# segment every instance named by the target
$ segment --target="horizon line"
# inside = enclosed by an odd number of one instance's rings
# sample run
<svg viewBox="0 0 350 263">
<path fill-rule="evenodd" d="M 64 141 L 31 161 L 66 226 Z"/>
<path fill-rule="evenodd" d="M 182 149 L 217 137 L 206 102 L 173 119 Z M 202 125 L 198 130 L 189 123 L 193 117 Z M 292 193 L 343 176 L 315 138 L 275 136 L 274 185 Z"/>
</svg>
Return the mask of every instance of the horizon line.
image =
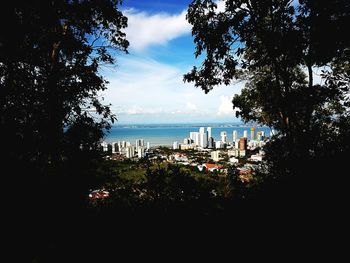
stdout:
<svg viewBox="0 0 350 263">
<path fill-rule="evenodd" d="M 181 125 L 188 124 L 246 124 L 243 122 L 238 122 L 222 121 L 218 122 L 214 121 L 205 122 L 201 121 L 202 122 L 193 121 L 195 122 L 153 122 L 149 123 L 135 122 L 116 122 L 112 124 L 112 126 L 125 125 L 172 125 L 183 124 Z"/>
</svg>

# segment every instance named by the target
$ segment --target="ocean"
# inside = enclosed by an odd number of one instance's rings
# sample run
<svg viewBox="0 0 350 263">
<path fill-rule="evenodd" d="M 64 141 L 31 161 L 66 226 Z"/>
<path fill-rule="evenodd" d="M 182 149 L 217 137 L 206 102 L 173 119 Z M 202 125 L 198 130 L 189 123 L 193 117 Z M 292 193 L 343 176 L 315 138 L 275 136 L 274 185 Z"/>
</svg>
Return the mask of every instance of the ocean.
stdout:
<svg viewBox="0 0 350 263">
<path fill-rule="evenodd" d="M 200 127 L 208 127 L 212 127 L 212 136 L 216 142 L 221 139 L 220 132 L 225 131 L 227 132 L 227 137 L 228 141 L 233 141 L 233 131 L 236 130 L 238 134 L 238 137 L 242 137 L 244 130 L 248 130 L 248 139 L 250 139 L 250 130 L 251 126 L 243 124 L 150 124 L 144 125 L 140 124 L 130 125 L 120 125 L 120 124 L 112 127 L 110 131 L 106 136 L 104 140 L 109 143 L 120 141 L 128 141 L 134 144 L 137 139 L 144 139 L 145 145 L 148 141 L 151 146 L 170 146 L 176 141 L 183 144 L 184 138 L 188 138 L 190 132 L 198 132 Z M 269 136 L 270 132 L 270 127 L 262 127 L 256 126 L 256 132 L 261 131 L 265 131 L 265 136 Z"/>
</svg>

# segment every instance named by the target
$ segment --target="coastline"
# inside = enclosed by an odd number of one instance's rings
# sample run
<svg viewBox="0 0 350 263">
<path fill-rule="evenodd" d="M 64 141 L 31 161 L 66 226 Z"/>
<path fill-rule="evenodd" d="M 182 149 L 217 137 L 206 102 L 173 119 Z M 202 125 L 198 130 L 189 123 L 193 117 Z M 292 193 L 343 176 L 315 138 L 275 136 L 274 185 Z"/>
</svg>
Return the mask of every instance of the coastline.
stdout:
<svg viewBox="0 0 350 263">
<path fill-rule="evenodd" d="M 160 146 L 172 146 L 174 142 L 182 143 L 184 139 L 189 137 L 190 132 L 198 131 L 200 127 L 212 127 L 213 137 L 216 140 L 220 140 L 220 131 L 227 131 L 228 140 L 232 141 L 232 134 L 235 129 L 239 136 L 243 136 L 243 132 L 246 131 L 250 132 L 250 128 L 256 127 L 257 131 L 265 131 L 265 134 L 269 134 L 271 128 L 267 127 L 262 127 L 245 124 L 239 123 L 241 124 L 220 123 L 204 124 L 193 123 L 189 124 L 178 124 L 147 124 L 115 125 L 111 128 L 110 132 L 105 136 L 104 140 L 109 143 L 120 141 L 128 141 L 134 144 L 136 140 L 143 139 L 145 143 L 149 142 L 151 147 Z"/>
</svg>

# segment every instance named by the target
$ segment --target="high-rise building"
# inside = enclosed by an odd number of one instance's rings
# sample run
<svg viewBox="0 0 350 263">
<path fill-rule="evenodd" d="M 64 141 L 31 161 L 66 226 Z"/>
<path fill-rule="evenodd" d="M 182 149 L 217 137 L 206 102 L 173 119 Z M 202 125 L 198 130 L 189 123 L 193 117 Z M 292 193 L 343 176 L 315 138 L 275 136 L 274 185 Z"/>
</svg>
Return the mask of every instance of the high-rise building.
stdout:
<svg viewBox="0 0 350 263">
<path fill-rule="evenodd" d="M 204 133 L 205 132 L 205 128 L 204 127 L 200 127 L 199 132 L 200 133 Z"/>
<path fill-rule="evenodd" d="M 197 132 L 196 131 L 195 136 L 194 144 L 197 146 L 200 144 L 200 134 L 201 133 Z"/>
<path fill-rule="evenodd" d="M 209 137 L 208 140 L 208 148 L 210 148 L 210 149 L 214 148 L 214 144 L 215 146 L 213 137 Z"/>
<path fill-rule="evenodd" d="M 234 143 L 234 148 L 238 149 L 239 147 L 239 141 L 241 140 L 237 139 Z"/>
<path fill-rule="evenodd" d="M 177 141 L 173 143 L 173 148 L 174 150 L 179 149 L 179 143 Z"/>
<path fill-rule="evenodd" d="M 207 127 L 207 132 L 208 138 L 212 137 L 212 128 L 211 127 Z"/>
<path fill-rule="evenodd" d="M 233 133 L 233 142 L 234 142 L 238 139 L 238 135 L 237 130 L 234 130 Z"/>
<path fill-rule="evenodd" d="M 185 143 L 183 144 L 187 144 L 185 145 L 190 144 L 191 144 L 191 140 L 192 142 L 191 138 L 185 138 L 183 142 Z"/>
<path fill-rule="evenodd" d="M 256 139 L 255 136 L 255 132 L 256 128 L 254 127 L 252 127 L 251 130 L 251 140 L 255 140 Z"/>
<path fill-rule="evenodd" d="M 131 158 L 134 157 L 135 151 L 134 147 L 132 146 L 127 146 L 126 149 L 126 156 L 127 158 Z"/>
<path fill-rule="evenodd" d="M 246 130 L 244 130 L 243 135 L 244 138 L 248 138 L 248 131 Z"/>
<path fill-rule="evenodd" d="M 216 141 L 215 144 L 215 148 L 218 149 L 223 148 L 223 144 L 225 144 L 221 141 Z"/>
<path fill-rule="evenodd" d="M 220 134 L 221 138 L 221 140 L 223 143 L 227 143 L 227 135 L 226 131 L 222 131 Z"/>
<path fill-rule="evenodd" d="M 256 140 L 259 141 L 261 140 L 261 133 L 259 130 L 256 134 Z"/>
<path fill-rule="evenodd" d="M 150 148 L 150 142 L 147 142 L 147 150 L 151 149 Z"/>
<path fill-rule="evenodd" d="M 240 137 L 239 144 L 239 149 L 242 150 L 246 150 L 247 148 L 247 138 L 243 137 L 241 139 Z"/>
<path fill-rule="evenodd" d="M 117 153 L 119 150 L 118 143 L 117 142 L 113 142 L 112 145 L 112 153 Z"/>
<path fill-rule="evenodd" d="M 195 136 L 196 132 L 190 132 L 190 138 L 194 143 L 195 141 Z"/>
<path fill-rule="evenodd" d="M 260 131 L 260 139 L 262 142 L 265 138 L 265 132 L 264 131 Z"/>
<path fill-rule="evenodd" d="M 265 135 L 264 131 L 261 131 L 257 132 L 257 140 L 259 141 L 263 141 L 265 139 Z"/>
<path fill-rule="evenodd" d="M 208 140 L 207 133 L 199 133 L 199 138 L 200 136 L 199 140 L 199 144 L 202 148 L 206 148 L 208 144 Z"/>
<path fill-rule="evenodd" d="M 108 146 L 107 142 L 103 141 L 100 145 L 101 145 L 102 151 L 107 152 L 108 150 Z"/>
<path fill-rule="evenodd" d="M 138 158 L 142 158 L 146 156 L 145 155 L 144 147 L 140 146 L 139 148 L 138 146 Z"/>
<path fill-rule="evenodd" d="M 122 141 L 118 141 L 118 145 L 119 153 L 121 153 L 123 148 Z"/>
<path fill-rule="evenodd" d="M 137 139 L 135 145 L 136 149 L 138 147 L 144 147 L 144 140 L 142 139 Z"/>
</svg>

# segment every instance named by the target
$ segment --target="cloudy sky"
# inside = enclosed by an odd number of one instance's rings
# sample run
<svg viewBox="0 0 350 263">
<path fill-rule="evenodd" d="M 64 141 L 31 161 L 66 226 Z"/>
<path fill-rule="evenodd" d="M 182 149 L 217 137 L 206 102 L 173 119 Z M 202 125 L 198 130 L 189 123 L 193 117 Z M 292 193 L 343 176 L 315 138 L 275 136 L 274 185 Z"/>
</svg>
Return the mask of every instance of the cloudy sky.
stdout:
<svg viewBox="0 0 350 263">
<path fill-rule="evenodd" d="M 179 123 L 202 122 L 237 122 L 231 104 L 232 96 L 241 90 L 242 84 L 218 87 L 207 94 L 193 85 L 183 82 L 183 75 L 189 71 L 193 65 L 199 65 L 201 61 L 197 61 L 194 57 L 194 45 L 191 33 L 191 28 L 185 18 L 189 0 L 124 0 L 122 9 L 128 18 L 127 38 L 130 42 L 129 55 L 118 54 L 117 59 L 117 67 L 106 69 L 102 72 L 110 83 L 108 89 L 101 94 L 105 102 L 113 104 L 111 109 L 117 116 L 120 123 Z"/>
</svg>

